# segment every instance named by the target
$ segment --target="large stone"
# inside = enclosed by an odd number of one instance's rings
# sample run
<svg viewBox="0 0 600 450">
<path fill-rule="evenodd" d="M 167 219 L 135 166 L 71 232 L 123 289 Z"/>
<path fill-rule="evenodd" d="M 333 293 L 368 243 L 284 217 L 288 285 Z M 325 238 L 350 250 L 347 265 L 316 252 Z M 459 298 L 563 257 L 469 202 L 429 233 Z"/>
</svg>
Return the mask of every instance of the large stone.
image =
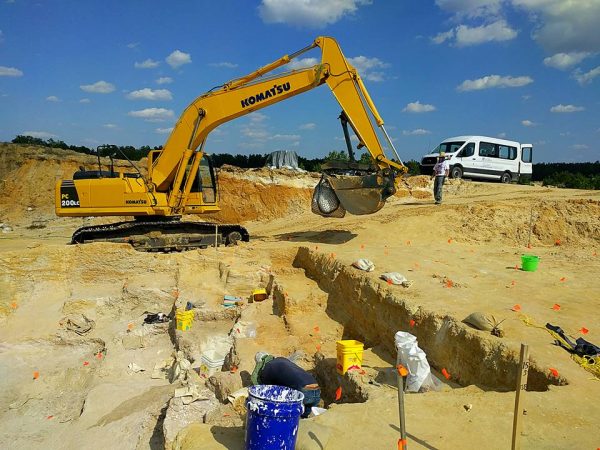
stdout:
<svg viewBox="0 0 600 450">
<path fill-rule="evenodd" d="M 238 373 L 222 372 L 218 372 L 207 379 L 206 386 L 214 392 L 217 399 L 223 403 L 227 402 L 227 397 L 232 393 L 242 388 L 242 381 L 240 376 Z"/>
</svg>

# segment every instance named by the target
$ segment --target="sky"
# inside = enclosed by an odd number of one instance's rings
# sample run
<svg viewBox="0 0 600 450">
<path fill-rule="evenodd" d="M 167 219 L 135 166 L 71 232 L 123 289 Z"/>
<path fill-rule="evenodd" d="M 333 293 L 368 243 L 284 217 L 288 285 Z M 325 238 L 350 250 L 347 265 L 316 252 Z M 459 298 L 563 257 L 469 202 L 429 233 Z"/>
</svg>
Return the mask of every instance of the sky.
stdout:
<svg viewBox="0 0 600 450">
<path fill-rule="evenodd" d="M 364 81 L 402 160 L 419 159 L 444 139 L 459 135 L 486 135 L 534 144 L 534 162 L 579 162 L 600 160 L 600 0 L 246 0 L 192 1 L 0 0 L 0 141 L 10 141 L 19 133 L 93 148 L 102 144 L 159 146 L 164 143 L 182 111 L 200 94 L 311 44 L 317 36 L 333 36 Z M 219 126 L 209 135 L 205 149 L 210 153 L 251 154 L 290 149 L 309 159 L 346 149 L 338 119 L 340 108 L 326 85 Z M 318 48 L 292 61 L 291 69 L 319 62 L 321 56 Z"/>
</svg>

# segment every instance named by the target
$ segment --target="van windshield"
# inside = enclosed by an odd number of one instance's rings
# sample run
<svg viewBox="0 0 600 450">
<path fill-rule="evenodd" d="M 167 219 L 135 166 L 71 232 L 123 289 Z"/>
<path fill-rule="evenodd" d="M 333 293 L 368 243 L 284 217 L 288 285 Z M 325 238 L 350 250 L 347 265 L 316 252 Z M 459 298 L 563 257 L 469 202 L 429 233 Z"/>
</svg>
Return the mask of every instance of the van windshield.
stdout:
<svg viewBox="0 0 600 450">
<path fill-rule="evenodd" d="M 455 142 L 444 142 L 438 145 L 431 153 L 438 153 L 442 152 L 449 153 L 453 153 L 457 151 L 464 145 L 465 141 L 457 141 Z"/>
</svg>

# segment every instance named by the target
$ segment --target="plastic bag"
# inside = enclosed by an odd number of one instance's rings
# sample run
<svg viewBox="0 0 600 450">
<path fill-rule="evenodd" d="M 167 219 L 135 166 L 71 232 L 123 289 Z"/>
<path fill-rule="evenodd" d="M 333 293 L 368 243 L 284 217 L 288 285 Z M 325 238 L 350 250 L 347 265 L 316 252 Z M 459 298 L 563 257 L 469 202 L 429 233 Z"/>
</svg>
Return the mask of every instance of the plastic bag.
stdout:
<svg viewBox="0 0 600 450">
<path fill-rule="evenodd" d="M 430 390 L 438 390 L 424 351 L 418 347 L 417 340 L 415 336 L 407 332 L 398 331 L 395 336 L 395 344 L 397 351 L 397 364 L 401 364 L 407 368 L 409 372 L 406 381 L 406 391 L 411 392 L 422 392 Z"/>
<path fill-rule="evenodd" d="M 405 276 L 397 272 L 389 272 L 387 273 L 383 273 L 380 278 L 392 284 L 397 285 L 401 285 L 404 287 L 408 287 L 412 284 L 412 280 L 407 280 Z"/>
<path fill-rule="evenodd" d="M 373 262 L 367 259 L 363 258 L 362 258 L 352 263 L 352 266 L 360 270 L 370 272 L 374 270 L 375 266 Z"/>
</svg>

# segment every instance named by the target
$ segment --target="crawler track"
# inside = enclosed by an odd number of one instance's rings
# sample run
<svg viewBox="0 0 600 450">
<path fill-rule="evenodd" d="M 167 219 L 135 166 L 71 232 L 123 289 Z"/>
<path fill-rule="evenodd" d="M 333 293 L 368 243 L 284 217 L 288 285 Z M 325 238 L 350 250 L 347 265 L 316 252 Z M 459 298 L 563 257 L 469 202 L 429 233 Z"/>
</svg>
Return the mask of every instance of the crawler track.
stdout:
<svg viewBox="0 0 600 450">
<path fill-rule="evenodd" d="M 82 227 L 75 231 L 72 237 L 71 244 L 80 244 L 94 242 L 130 243 L 137 251 L 179 251 L 218 245 L 234 245 L 239 241 L 249 241 L 249 232 L 241 225 L 198 222 L 164 221 L 146 221 L 136 220 L 103 225 Z"/>
</svg>

